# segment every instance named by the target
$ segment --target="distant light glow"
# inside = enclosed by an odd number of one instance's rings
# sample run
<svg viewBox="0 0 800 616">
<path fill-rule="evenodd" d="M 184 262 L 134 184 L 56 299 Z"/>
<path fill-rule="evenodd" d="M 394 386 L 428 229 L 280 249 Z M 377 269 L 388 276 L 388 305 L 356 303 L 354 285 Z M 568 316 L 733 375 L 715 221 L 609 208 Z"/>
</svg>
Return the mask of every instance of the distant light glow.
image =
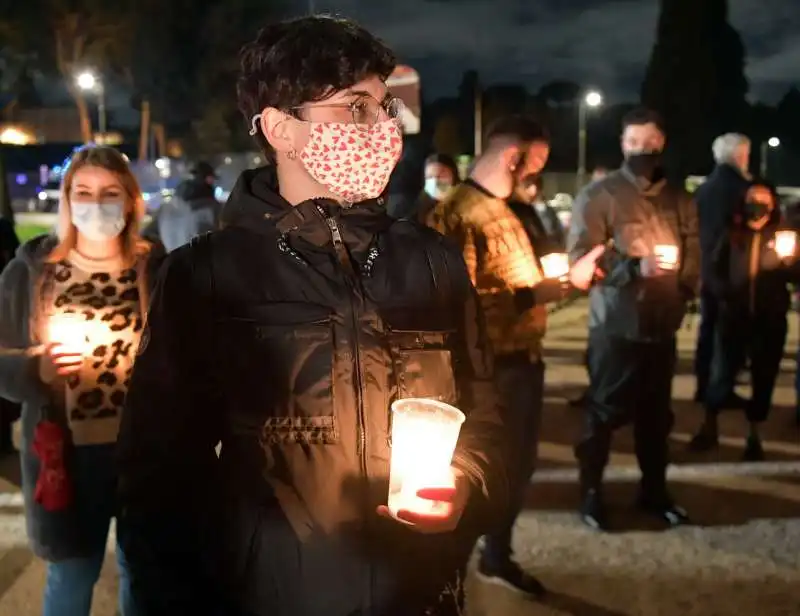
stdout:
<svg viewBox="0 0 800 616">
<path fill-rule="evenodd" d="M 0 143 L 11 145 L 29 145 L 35 143 L 36 141 L 34 136 L 19 128 L 15 127 L 5 127 L 0 133 Z"/>
<path fill-rule="evenodd" d="M 88 71 L 84 71 L 77 75 L 76 82 L 79 88 L 86 91 L 95 89 L 98 83 L 96 76 L 92 73 Z"/>
<path fill-rule="evenodd" d="M 19 185 L 26 185 L 28 181 L 28 176 L 24 174 L 17 174 L 16 177 L 16 183 Z"/>
<path fill-rule="evenodd" d="M 588 107 L 595 108 L 601 106 L 603 103 L 603 98 L 602 94 L 596 91 L 589 91 L 585 96 L 585 103 Z"/>
<path fill-rule="evenodd" d="M 773 137 L 768 140 L 768 145 L 773 148 L 778 148 L 781 144 L 781 140 L 777 137 Z"/>
</svg>

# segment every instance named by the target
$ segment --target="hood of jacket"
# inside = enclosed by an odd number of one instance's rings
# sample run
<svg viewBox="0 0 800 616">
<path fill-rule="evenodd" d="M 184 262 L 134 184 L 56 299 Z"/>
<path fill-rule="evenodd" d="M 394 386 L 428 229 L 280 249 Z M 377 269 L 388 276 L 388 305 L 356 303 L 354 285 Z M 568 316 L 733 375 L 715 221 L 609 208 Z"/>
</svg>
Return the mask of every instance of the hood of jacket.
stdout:
<svg viewBox="0 0 800 616">
<path fill-rule="evenodd" d="M 390 226 L 394 220 L 386 213 L 384 198 L 379 198 L 362 202 L 346 207 L 331 199 L 323 198 L 307 200 L 293 206 L 280 195 L 276 170 L 271 166 L 244 171 L 237 181 L 222 212 L 222 227 L 237 226 L 257 230 L 276 231 L 280 236 L 301 240 L 313 246 L 322 247 L 332 243 L 332 220 L 340 232 L 343 240 L 350 250 L 360 251 L 370 244 L 376 235 Z"/>
</svg>

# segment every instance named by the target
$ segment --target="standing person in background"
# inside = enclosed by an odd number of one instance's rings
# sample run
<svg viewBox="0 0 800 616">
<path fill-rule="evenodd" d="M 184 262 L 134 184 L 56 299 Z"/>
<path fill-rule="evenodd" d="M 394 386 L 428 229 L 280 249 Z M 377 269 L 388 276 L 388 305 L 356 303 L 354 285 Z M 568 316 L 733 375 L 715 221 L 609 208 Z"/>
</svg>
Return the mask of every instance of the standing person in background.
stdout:
<svg viewBox="0 0 800 616">
<path fill-rule="evenodd" d="M 146 235 L 155 232 L 167 251 L 171 252 L 177 248 L 190 242 L 192 238 L 218 228 L 222 207 L 215 197 L 215 184 L 217 177 L 214 169 L 209 163 L 201 161 L 194 165 L 190 172 L 191 176 L 176 187 L 175 194 L 161 205 Z"/>
<path fill-rule="evenodd" d="M 107 147 L 86 147 L 74 155 L 63 177 L 57 237 L 43 236 L 26 243 L 0 277 L 0 394 L 22 404 L 21 468 L 27 530 L 33 553 L 47 561 L 43 616 L 88 616 L 105 555 L 110 521 L 117 513 L 115 447 L 123 406 L 148 303 L 148 284 L 160 260 L 138 233 L 145 206 L 135 177 L 119 152 Z M 133 616 L 127 562 L 118 548 L 120 610 L 123 616 Z"/>
<path fill-rule="evenodd" d="M 746 194 L 751 182 L 749 167 L 751 144 L 746 136 L 734 132 L 717 137 L 712 147 L 716 167 L 694 194 L 698 209 L 699 233 L 702 266 L 700 301 L 701 321 L 698 333 L 695 361 L 696 388 L 695 401 L 705 402 L 705 395 L 716 353 L 715 334 L 719 317 L 719 299 L 707 283 L 712 277 L 713 254 L 722 236 L 729 232 L 735 213 L 742 213 Z M 734 382 L 723 403 L 725 408 L 744 408 L 747 402 L 736 395 L 733 389 Z M 726 344 L 722 343 L 720 348 L 724 350 Z M 731 341 L 731 346 L 736 345 L 737 341 Z"/>
<path fill-rule="evenodd" d="M 718 445 L 718 413 L 725 408 L 739 372 L 747 356 L 750 360 L 752 395 L 745 405 L 749 432 L 743 456 L 744 461 L 760 461 L 765 458 L 758 427 L 768 419 L 787 334 L 787 313 L 790 307 L 789 282 L 797 280 L 796 257 L 776 253 L 776 236 L 782 224 L 777 194 L 772 186 L 756 183 L 746 193 L 745 204 L 733 217 L 730 227 L 719 236 L 709 264 L 705 281 L 719 308 L 714 354 L 714 365 L 706 394 L 706 418 L 700 430 L 689 445 L 693 451 L 706 451 Z"/>
<path fill-rule="evenodd" d="M 399 219 L 403 218 L 414 219 L 424 224 L 433 209 L 439 202 L 460 180 L 458 169 L 454 159 L 448 155 L 442 154 L 432 154 L 425 159 L 423 167 L 424 179 L 422 191 L 410 198 L 391 200 L 387 209 L 388 213 L 395 218 Z"/>
<path fill-rule="evenodd" d="M 634 425 L 636 454 L 641 472 L 639 503 L 642 509 L 676 526 L 687 521 L 687 514 L 674 503 L 667 489 L 666 472 L 669 459 L 668 437 L 672 427 L 671 391 L 676 359 L 676 333 L 685 314 L 687 300 L 694 295 L 699 279 L 699 252 L 695 206 L 683 188 L 668 185 L 661 160 L 666 138 L 659 115 L 646 109 L 636 109 L 624 117 L 621 143 L 625 161 L 621 169 L 586 187 L 577 197 L 567 243 L 571 261 L 576 262 L 599 246 L 613 244 L 600 261 L 605 276 L 595 281 L 590 291 L 588 361 L 590 382 L 585 411 L 585 428 L 576 447 L 580 473 L 581 506 L 579 515 L 585 524 L 600 531 L 607 528 L 606 508 L 602 493 L 603 474 L 609 458 L 613 431 L 630 422 Z"/>
<path fill-rule="evenodd" d="M 520 457 L 511 481 L 512 503 L 500 527 L 487 536 L 478 567 L 479 576 L 486 581 L 501 584 L 532 597 L 541 597 L 545 591 L 544 586 L 512 560 L 511 542 L 514 524 L 522 508 L 536 460 L 543 403 L 545 366 L 543 360 L 542 340 L 546 329 L 546 303 L 562 300 L 567 290 L 559 279 L 545 279 L 525 227 L 508 204 L 535 190 L 537 179 L 550 155 L 549 138 L 543 126 L 531 117 L 519 115 L 499 118 L 487 131 L 485 152 L 478 157 L 468 178 L 438 204 L 429 218 L 429 224 L 459 245 L 486 314 L 488 336 L 495 355 L 495 375 L 499 390 L 505 397 L 509 421 L 518 439 L 510 449 Z"/>
<path fill-rule="evenodd" d="M 425 181 L 423 191 L 416 203 L 415 217 L 420 223 L 425 224 L 434 209 L 438 204 L 460 181 L 459 171 L 456 162 L 451 156 L 444 154 L 432 154 L 426 159 L 424 170 Z"/>
</svg>

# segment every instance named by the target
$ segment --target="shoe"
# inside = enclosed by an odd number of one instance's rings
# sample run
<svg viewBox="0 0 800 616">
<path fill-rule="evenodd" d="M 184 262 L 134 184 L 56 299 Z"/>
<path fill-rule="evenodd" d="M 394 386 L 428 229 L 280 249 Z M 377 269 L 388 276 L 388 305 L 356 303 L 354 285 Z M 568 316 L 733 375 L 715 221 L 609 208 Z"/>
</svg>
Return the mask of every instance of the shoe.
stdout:
<svg viewBox="0 0 800 616">
<path fill-rule="evenodd" d="M 690 523 L 690 519 L 686 511 L 682 508 L 675 504 L 669 496 L 665 495 L 659 498 L 655 498 L 644 496 L 640 496 L 638 503 L 638 507 L 645 513 L 658 518 L 665 522 L 672 527 L 682 526 Z"/>
<path fill-rule="evenodd" d="M 606 509 L 601 493 L 598 489 L 589 489 L 584 492 L 579 511 L 580 520 L 588 527 L 599 532 L 606 532 L 608 528 Z"/>
<path fill-rule="evenodd" d="M 747 440 L 745 449 L 742 457 L 743 461 L 752 462 L 759 462 L 765 460 L 765 454 L 760 439 L 750 435 Z"/>
<path fill-rule="evenodd" d="M 718 445 L 718 434 L 704 427 L 702 427 L 698 433 L 693 437 L 688 445 L 688 450 L 697 453 L 706 452 L 716 448 Z"/>
<path fill-rule="evenodd" d="M 481 557 L 476 572 L 476 576 L 485 583 L 499 585 L 533 599 L 542 599 L 547 592 L 545 587 L 538 579 L 524 571 L 518 564 L 510 560 L 499 566 L 489 564 Z"/>
</svg>

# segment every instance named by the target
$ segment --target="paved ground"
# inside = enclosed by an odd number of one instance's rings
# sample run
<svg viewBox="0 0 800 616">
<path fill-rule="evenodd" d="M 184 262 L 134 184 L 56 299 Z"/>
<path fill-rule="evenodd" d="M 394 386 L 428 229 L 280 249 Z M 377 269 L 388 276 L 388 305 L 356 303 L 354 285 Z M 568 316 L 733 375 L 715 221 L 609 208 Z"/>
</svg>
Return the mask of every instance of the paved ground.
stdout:
<svg viewBox="0 0 800 616">
<path fill-rule="evenodd" d="M 469 616 L 665 616 L 718 615 L 767 616 L 800 615 L 800 438 L 792 420 L 794 398 L 792 383 L 798 324 L 792 322 L 792 336 L 771 419 L 765 430 L 767 463 L 740 465 L 745 423 L 736 413 L 725 414 L 721 426 L 726 437 L 719 452 L 704 456 L 687 454 L 684 446 L 699 420 L 699 409 L 690 401 L 694 383 L 690 375 L 694 329 L 681 332 L 681 360 L 673 394 L 677 419 L 673 440 L 675 465 L 672 470 L 675 497 L 690 511 L 698 525 L 668 532 L 634 513 L 630 505 L 635 495 L 636 472 L 630 433 L 622 432 L 616 440 L 609 495 L 614 507 L 616 532 L 603 536 L 584 530 L 575 520 L 576 489 L 571 447 L 580 412 L 567 406 L 565 400 L 579 393 L 585 380 L 581 362 L 585 339 L 581 306 L 562 311 L 552 319 L 549 337 L 548 395 L 543 442 L 540 453 L 542 469 L 530 491 L 529 510 L 520 521 L 516 539 L 517 556 L 526 567 L 540 576 L 553 592 L 545 605 L 523 601 L 504 589 L 484 586 L 472 579 L 469 584 Z M 0 616 L 25 616 L 39 613 L 44 567 L 25 548 L 24 527 L 15 486 L 5 481 L 0 492 Z M 94 616 L 114 615 L 114 565 L 110 558 L 98 588 Z M 14 480 L 13 460 L 7 460 L 4 474 Z"/>
</svg>

